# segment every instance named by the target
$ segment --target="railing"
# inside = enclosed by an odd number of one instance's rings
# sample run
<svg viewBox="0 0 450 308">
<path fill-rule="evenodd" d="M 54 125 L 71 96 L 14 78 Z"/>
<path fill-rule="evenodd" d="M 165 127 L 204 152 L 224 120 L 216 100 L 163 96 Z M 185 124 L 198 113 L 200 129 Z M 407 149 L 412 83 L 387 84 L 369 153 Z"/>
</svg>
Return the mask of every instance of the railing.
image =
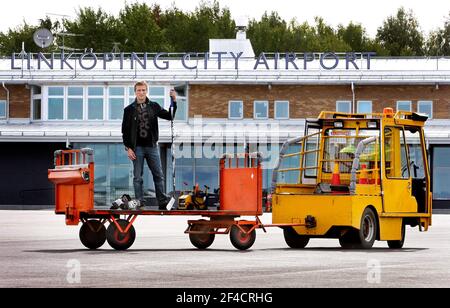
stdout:
<svg viewBox="0 0 450 308">
<path fill-rule="evenodd" d="M 367 172 L 367 175 L 372 174 L 371 179 L 367 179 L 367 184 L 378 184 L 381 177 L 380 172 L 380 149 L 378 136 L 365 136 L 361 135 L 351 136 L 342 135 L 322 136 L 322 132 L 318 132 L 307 136 L 296 138 L 286 141 L 282 146 L 277 164 L 274 169 L 272 176 L 271 192 L 275 194 L 275 189 L 281 173 L 295 172 L 299 172 L 298 181 L 294 184 L 304 184 L 331 183 L 332 166 L 339 165 L 339 173 L 346 174 L 343 179 L 344 185 L 349 185 L 350 192 L 354 194 L 356 186 L 357 175 L 363 172 Z M 298 157 L 298 167 L 280 168 L 284 159 Z M 352 150 L 347 157 L 342 157 L 345 153 L 336 144 L 349 145 L 357 143 L 357 147 Z M 304 174 L 308 170 L 317 170 L 314 181 L 304 182 L 309 176 Z M 297 144 L 301 145 L 301 151 L 293 153 L 286 153 L 289 147 Z M 314 165 L 307 161 L 307 155 L 316 153 Z M 319 137 L 315 142 L 316 145 L 314 149 L 307 149 L 308 144 L 315 144 L 310 142 L 313 137 Z M 363 161 L 368 163 L 366 168 L 360 170 L 360 165 Z M 370 151 L 366 151 L 368 145 L 374 143 Z M 334 139 L 338 139 L 336 143 L 330 142 Z M 347 168 L 344 166 L 347 162 Z M 362 155 L 366 155 L 365 159 Z M 324 140 L 319 139 L 320 137 Z"/>
<path fill-rule="evenodd" d="M 294 138 L 287 141 L 282 145 L 277 163 L 273 171 L 272 175 L 271 188 L 271 192 L 274 193 L 279 173 L 295 172 L 299 172 L 298 183 L 301 184 L 303 180 L 304 176 L 304 172 L 307 170 L 318 170 L 318 166 L 304 166 L 306 163 L 306 155 L 316 153 L 316 162 L 320 151 L 319 144 L 319 139 L 321 132 L 319 132 L 302 137 Z M 280 169 L 283 160 L 292 157 L 298 157 L 298 167 Z M 318 137 L 317 143 L 317 147 L 312 150 L 306 149 L 309 140 L 314 137 Z M 286 154 L 286 152 L 290 146 L 296 144 L 300 144 L 301 152 L 290 153 Z"/>
</svg>

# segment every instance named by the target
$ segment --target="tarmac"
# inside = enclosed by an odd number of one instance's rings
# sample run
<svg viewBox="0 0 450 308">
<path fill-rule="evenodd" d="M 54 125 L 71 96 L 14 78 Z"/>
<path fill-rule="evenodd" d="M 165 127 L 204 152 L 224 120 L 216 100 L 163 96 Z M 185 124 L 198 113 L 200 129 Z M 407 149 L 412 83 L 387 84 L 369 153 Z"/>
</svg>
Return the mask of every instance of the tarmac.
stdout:
<svg viewBox="0 0 450 308">
<path fill-rule="evenodd" d="M 409 287 L 450 287 L 450 215 L 433 215 L 433 224 L 428 232 L 419 232 L 417 228 L 407 228 L 406 242 L 403 249 L 388 249 L 386 242 L 376 242 L 371 250 L 341 250 L 337 239 L 312 239 L 306 249 L 297 250 L 291 249 L 285 244 L 281 228 L 268 228 L 266 234 L 258 229 L 255 245 L 247 251 L 238 251 L 231 244 L 227 235 L 216 235 L 215 241 L 208 250 L 199 250 L 193 247 L 184 231 L 187 226 L 187 219 L 200 219 L 200 217 L 139 216 L 135 224 L 137 236 L 134 244 L 128 251 L 115 251 L 106 243 L 98 250 L 90 251 L 81 244 L 78 237 L 79 227 L 65 226 L 64 217 L 55 215 L 53 211 L 14 211 L 2 210 L 0 214 L 0 287 L 95 287 L 208 288 L 278 288 L 329 287 L 333 288 L 350 287 L 376 288 Z M 263 214 L 262 223 L 271 223 L 271 214 Z"/>
</svg>

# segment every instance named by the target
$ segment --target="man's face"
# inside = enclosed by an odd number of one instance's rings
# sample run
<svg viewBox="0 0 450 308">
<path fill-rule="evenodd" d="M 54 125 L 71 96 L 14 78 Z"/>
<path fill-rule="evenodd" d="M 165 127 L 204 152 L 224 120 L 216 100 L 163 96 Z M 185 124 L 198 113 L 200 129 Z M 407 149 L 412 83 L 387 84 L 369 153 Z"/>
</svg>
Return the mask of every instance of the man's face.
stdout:
<svg viewBox="0 0 450 308">
<path fill-rule="evenodd" d="M 135 90 L 135 94 L 138 101 L 142 101 L 141 102 L 146 100 L 147 92 L 147 87 L 142 85 L 138 85 Z"/>
</svg>

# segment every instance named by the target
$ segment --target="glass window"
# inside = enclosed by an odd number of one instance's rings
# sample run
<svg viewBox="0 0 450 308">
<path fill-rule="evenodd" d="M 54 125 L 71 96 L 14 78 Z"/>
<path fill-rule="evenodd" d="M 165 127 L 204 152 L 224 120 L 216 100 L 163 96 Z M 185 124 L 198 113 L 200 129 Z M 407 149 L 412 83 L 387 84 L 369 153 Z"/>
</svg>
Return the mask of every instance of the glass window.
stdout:
<svg viewBox="0 0 450 308">
<path fill-rule="evenodd" d="M 64 118 L 64 87 L 49 87 L 48 90 L 48 119 L 51 120 L 63 120 Z"/>
<path fill-rule="evenodd" d="M 187 100 L 184 98 L 177 98 L 177 111 L 175 116 L 175 120 L 186 121 L 187 121 L 188 115 L 188 111 Z"/>
<path fill-rule="evenodd" d="M 402 129 L 396 128 L 385 128 L 384 132 L 385 154 L 385 167 L 386 177 L 390 178 L 394 178 L 407 179 L 410 177 L 409 168 L 406 149 L 406 144 L 404 135 Z M 400 153 L 397 152 L 396 149 L 400 149 Z"/>
<path fill-rule="evenodd" d="M 91 96 L 103 96 L 104 92 L 104 91 L 103 87 L 89 87 L 88 90 L 88 95 Z"/>
<path fill-rule="evenodd" d="M 275 119 L 289 119 L 289 101 L 275 101 Z"/>
<path fill-rule="evenodd" d="M 431 101 L 418 101 L 418 112 L 421 113 L 428 115 L 429 119 L 432 119 L 433 117 L 433 102 Z"/>
<path fill-rule="evenodd" d="M 6 118 L 6 101 L 4 100 L 0 100 L 0 118 Z"/>
<path fill-rule="evenodd" d="M 129 87 L 128 90 L 128 104 L 132 104 L 134 102 L 135 98 L 135 96 L 134 87 Z"/>
<path fill-rule="evenodd" d="M 205 188 L 204 185 L 210 186 L 210 192 L 213 192 L 213 190 L 219 188 L 219 158 L 195 158 L 195 183 L 199 183 L 199 188 L 204 191 Z"/>
<path fill-rule="evenodd" d="M 103 110 L 104 106 L 104 100 L 103 96 L 104 92 L 104 88 L 102 87 L 88 87 L 88 119 L 91 120 L 103 120 L 104 118 Z"/>
<path fill-rule="evenodd" d="M 123 107 L 124 103 L 124 99 L 122 98 L 110 98 L 109 101 L 109 119 L 112 120 L 122 120 L 123 116 L 123 112 L 124 108 Z"/>
<path fill-rule="evenodd" d="M 48 90 L 48 95 L 51 96 L 63 96 L 64 94 L 64 88 L 62 87 L 49 87 Z"/>
<path fill-rule="evenodd" d="M 110 87 L 109 90 L 109 95 L 112 96 L 124 96 L 125 92 L 125 89 L 122 87 Z"/>
<path fill-rule="evenodd" d="M 397 101 L 397 111 L 406 111 L 411 112 L 411 101 Z"/>
<path fill-rule="evenodd" d="M 433 182 L 433 199 L 450 200 L 450 185 L 447 184 L 450 183 L 450 147 L 442 146 L 433 147 Z"/>
<path fill-rule="evenodd" d="M 73 98 L 69 97 L 68 100 L 68 119 L 71 120 L 82 120 L 83 118 L 83 99 L 81 98 Z"/>
<path fill-rule="evenodd" d="M 83 96 L 83 88 L 81 87 L 68 87 L 68 95 L 71 96 Z"/>
<path fill-rule="evenodd" d="M 41 120 L 41 99 L 33 99 L 33 120 Z"/>
<path fill-rule="evenodd" d="M 338 112 L 347 113 L 351 113 L 351 101 L 337 101 L 336 104 L 336 111 Z"/>
<path fill-rule="evenodd" d="M 369 114 L 372 113 L 372 102 L 370 101 L 358 101 L 357 104 L 357 113 Z"/>
<path fill-rule="evenodd" d="M 255 101 L 254 104 L 254 118 L 257 119 L 267 119 L 268 117 L 268 101 Z"/>
<path fill-rule="evenodd" d="M 241 101 L 229 101 L 229 119 L 243 119 L 243 102 Z"/>
<path fill-rule="evenodd" d="M 149 90 L 149 96 L 165 96 L 165 88 L 163 87 L 150 87 Z"/>
<path fill-rule="evenodd" d="M 405 127 L 406 139 L 408 145 L 410 166 L 410 171 L 413 179 L 425 179 L 425 169 L 424 155 L 422 150 L 421 141 L 421 134 L 419 129 L 412 127 L 411 128 Z"/>
<path fill-rule="evenodd" d="M 88 101 L 88 119 L 91 120 L 103 120 L 103 98 L 89 98 Z"/>
<path fill-rule="evenodd" d="M 68 98 L 67 102 L 68 114 L 67 116 L 68 120 L 83 120 L 83 87 L 68 87 Z"/>
<path fill-rule="evenodd" d="M 48 102 L 48 119 L 51 120 L 63 120 L 64 112 L 64 99 L 62 98 L 55 98 L 49 97 Z"/>
</svg>

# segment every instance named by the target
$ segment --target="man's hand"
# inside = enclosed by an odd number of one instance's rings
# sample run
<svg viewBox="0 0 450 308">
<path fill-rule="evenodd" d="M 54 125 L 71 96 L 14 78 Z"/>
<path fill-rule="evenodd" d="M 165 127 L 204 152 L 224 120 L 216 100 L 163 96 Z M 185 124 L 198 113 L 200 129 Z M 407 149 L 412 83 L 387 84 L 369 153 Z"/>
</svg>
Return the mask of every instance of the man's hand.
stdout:
<svg viewBox="0 0 450 308">
<path fill-rule="evenodd" d="M 136 156 L 133 150 L 132 149 L 128 149 L 127 152 L 128 158 L 133 161 L 136 159 Z"/>
<path fill-rule="evenodd" d="M 170 92 L 170 96 L 175 103 L 176 101 L 176 91 L 173 89 L 171 89 Z"/>
</svg>

